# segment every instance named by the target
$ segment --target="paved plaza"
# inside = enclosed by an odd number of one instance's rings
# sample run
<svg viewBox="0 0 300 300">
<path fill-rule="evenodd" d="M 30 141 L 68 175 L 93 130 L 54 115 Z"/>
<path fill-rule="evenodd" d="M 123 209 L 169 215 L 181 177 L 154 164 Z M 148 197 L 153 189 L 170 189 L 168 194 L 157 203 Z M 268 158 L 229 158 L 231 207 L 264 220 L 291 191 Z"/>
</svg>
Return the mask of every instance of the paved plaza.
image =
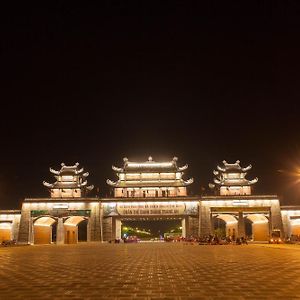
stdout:
<svg viewBox="0 0 300 300">
<path fill-rule="evenodd" d="M 85 243 L 76 245 L 20 246 L 0 248 L 0 257 L 1 261 L 0 270 L 0 299 L 136 299 L 284 299 L 300 298 L 300 246 L 292 245 L 227 245 L 217 246 L 177 243 L 102 244 L 98 243 Z"/>
</svg>

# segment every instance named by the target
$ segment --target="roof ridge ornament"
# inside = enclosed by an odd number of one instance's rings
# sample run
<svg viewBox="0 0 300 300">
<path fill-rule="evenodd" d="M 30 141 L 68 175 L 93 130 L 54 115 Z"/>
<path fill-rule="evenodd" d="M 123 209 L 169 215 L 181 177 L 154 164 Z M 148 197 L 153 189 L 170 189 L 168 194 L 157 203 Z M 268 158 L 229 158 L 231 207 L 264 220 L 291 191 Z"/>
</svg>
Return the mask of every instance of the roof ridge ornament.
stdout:
<svg viewBox="0 0 300 300">
<path fill-rule="evenodd" d="M 153 160 L 152 156 L 149 156 L 148 159 L 149 162 L 152 162 Z"/>
<path fill-rule="evenodd" d="M 50 167 L 49 169 L 51 173 L 56 174 L 54 175 L 59 175 L 60 173 L 60 171 L 58 171 L 54 169 L 53 169 Z"/>
<path fill-rule="evenodd" d="M 188 164 L 183 165 L 185 166 L 179 167 L 178 166 L 178 171 L 183 171 L 187 169 L 188 168 Z"/>
<path fill-rule="evenodd" d="M 245 172 L 251 169 L 252 169 L 252 165 L 250 163 L 247 167 L 243 168 L 242 169 L 243 172 Z"/>
<path fill-rule="evenodd" d="M 112 166 L 112 170 L 116 171 L 117 172 L 124 172 L 124 169 L 123 168 L 115 167 L 113 164 Z"/>
</svg>

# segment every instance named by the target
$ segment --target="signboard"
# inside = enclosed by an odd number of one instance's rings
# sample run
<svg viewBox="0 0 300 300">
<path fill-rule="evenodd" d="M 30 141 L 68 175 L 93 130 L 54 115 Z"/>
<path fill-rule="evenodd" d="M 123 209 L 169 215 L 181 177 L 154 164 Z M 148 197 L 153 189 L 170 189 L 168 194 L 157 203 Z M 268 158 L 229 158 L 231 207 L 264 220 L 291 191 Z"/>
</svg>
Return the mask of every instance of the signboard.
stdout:
<svg viewBox="0 0 300 300">
<path fill-rule="evenodd" d="M 57 209 L 51 210 L 32 210 L 31 213 L 31 217 L 36 217 L 45 215 L 50 216 L 56 217 L 60 217 L 77 216 L 90 217 L 91 213 L 91 211 L 89 210 L 68 210 L 61 208 Z"/>
<path fill-rule="evenodd" d="M 248 200 L 233 200 L 232 203 L 233 206 L 249 206 L 249 204 Z"/>
<path fill-rule="evenodd" d="M 175 215 L 180 215 L 184 214 L 185 210 L 185 205 L 184 203 L 180 204 L 158 203 L 153 203 L 149 204 L 145 203 L 140 204 L 138 203 L 121 203 L 123 204 L 118 203 L 117 206 L 117 211 L 119 215 L 172 215 L 177 214 Z"/>
<path fill-rule="evenodd" d="M 194 202 L 190 203 L 191 202 L 177 202 L 148 202 L 114 203 L 108 203 L 104 205 L 104 216 L 153 216 L 158 215 L 162 216 L 167 215 L 165 216 L 174 215 L 191 215 L 198 214 L 198 203 Z"/>
<path fill-rule="evenodd" d="M 67 203 L 55 203 L 57 204 L 53 204 L 53 209 L 68 209 L 69 208 L 69 204 Z"/>
<path fill-rule="evenodd" d="M 36 217 L 42 215 L 49 215 L 49 211 L 47 210 L 32 210 L 31 213 L 31 217 Z"/>
</svg>

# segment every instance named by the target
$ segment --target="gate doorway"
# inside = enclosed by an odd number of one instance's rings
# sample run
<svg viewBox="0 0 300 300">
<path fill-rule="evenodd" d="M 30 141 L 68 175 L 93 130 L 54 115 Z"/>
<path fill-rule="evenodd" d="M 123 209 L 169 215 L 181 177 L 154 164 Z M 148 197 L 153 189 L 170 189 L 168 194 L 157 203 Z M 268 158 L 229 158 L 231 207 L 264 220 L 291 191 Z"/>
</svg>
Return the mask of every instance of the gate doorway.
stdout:
<svg viewBox="0 0 300 300">
<path fill-rule="evenodd" d="M 5 240 L 11 240 L 12 238 L 12 223 L 10 222 L 3 222 L 1 223 L 0 224 L 0 242 L 4 241 Z"/>
<path fill-rule="evenodd" d="M 161 241 L 166 240 L 170 241 L 175 240 L 183 236 L 182 218 L 141 218 L 139 219 L 125 219 L 121 220 L 121 235 L 122 239 L 126 240 L 137 239 L 143 241 Z"/>
<path fill-rule="evenodd" d="M 269 220 L 271 215 L 269 208 L 251 207 L 237 208 L 231 207 L 215 207 L 211 209 L 211 232 L 215 234 L 216 228 L 220 234 L 222 238 L 224 235 L 224 223 L 225 221 L 226 237 L 231 237 L 233 240 L 238 237 L 244 237 L 249 240 L 256 241 L 268 241 L 270 236 L 270 229 L 271 225 Z M 216 220 L 218 219 L 224 220 L 224 222 Z"/>
<path fill-rule="evenodd" d="M 214 216 L 213 217 L 213 234 L 219 237 L 220 238 L 230 237 L 234 240 L 236 239 L 238 230 L 238 222 L 236 216 L 230 214 L 226 214 L 224 213 L 222 214 L 218 214 Z"/>
<path fill-rule="evenodd" d="M 57 222 L 54 218 L 46 216 L 42 217 L 41 217 L 36 220 L 35 220 L 33 228 L 34 240 L 34 244 L 51 244 L 51 243 L 56 241 L 56 234 L 54 237 L 53 230 L 53 225 Z"/>
<path fill-rule="evenodd" d="M 86 219 L 82 220 L 78 225 L 78 242 L 87 242 L 87 232 L 88 220 Z"/>
<path fill-rule="evenodd" d="M 265 241 L 269 240 L 270 234 L 269 221 L 267 217 L 263 214 L 250 214 L 245 217 L 245 218 L 251 221 L 252 225 L 251 227 L 252 235 L 252 240 L 255 241 Z"/>
<path fill-rule="evenodd" d="M 65 239 L 65 244 L 77 244 L 79 240 L 80 241 L 87 241 L 87 225 L 88 221 L 86 218 L 79 216 L 72 216 L 67 219 L 64 223 Z"/>
</svg>

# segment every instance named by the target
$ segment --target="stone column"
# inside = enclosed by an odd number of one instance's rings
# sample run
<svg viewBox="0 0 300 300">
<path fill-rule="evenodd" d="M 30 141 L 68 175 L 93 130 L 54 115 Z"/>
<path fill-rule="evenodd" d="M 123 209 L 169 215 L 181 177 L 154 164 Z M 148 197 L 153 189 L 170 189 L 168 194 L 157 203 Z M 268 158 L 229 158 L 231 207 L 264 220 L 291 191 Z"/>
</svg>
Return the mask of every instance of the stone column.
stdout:
<svg viewBox="0 0 300 300">
<path fill-rule="evenodd" d="M 29 235 L 30 233 L 29 238 L 30 245 L 31 243 L 33 246 L 34 242 L 34 222 L 32 217 L 31 216 L 30 223 L 30 230 Z"/>
<path fill-rule="evenodd" d="M 30 204 L 23 204 L 22 209 L 20 222 L 18 238 L 18 243 L 22 244 L 26 244 L 30 243 L 30 239 L 29 238 L 30 232 L 29 232 L 31 228 L 30 223 L 31 213 Z"/>
<path fill-rule="evenodd" d="M 214 221 L 213 217 L 213 213 L 211 212 L 210 211 L 210 216 L 209 220 L 210 224 L 210 234 L 215 235 Z"/>
<path fill-rule="evenodd" d="M 100 216 L 99 214 L 100 222 L 100 241 L 103 242 L 103 206 L 101 201 L 99 204 Z"/>
<path fill-rule="evenodd" d="M 112 217 L 105 217 L 107 218 L 103 218 L 103 240 L 106 241 L 110 241 L 112 238 L 113 224 Z"/>
<path fill-rule="evenodd" d="M 12 239 L 18 240 L 16 239 L 18 239 L 18 235 L 20 223 L 20 219 L 16 214 L 13 219 L 12 228 Z"/>
<path fill-rule="evenodd" d="M 200 222 L 199 231 L 200 237 L 208 236 L 212 232 L 211 225 L 211 219 L 210 214 L 211 216 L 211 211 L 210 206 L 206 205 L 205 206 L 202 202 L 201 205 L 199 207 L 199 224 Z"/>
<path fill-rule="evenodd" d="M 272 228 L 273 227 L 272 222 L 272 214 L 270 209 L 269 214 L 269 221 L 268 219 L 269 225 L 269 238 L 271 238 Z"/>
<path fill-rule="evenodd" d="M 238 233 L 237 237 L 242 238 L 240 237 L 245 237 L 245 225 L 243 213 L 242 211 L 239 211 L 238 220 Z"/>
<path fill-rule="evenodd" d="M 199 229 L 198 226 L 199 226 L 198 219 L 196 216 L 188 216 L 186 217 L 187 225 L 186 223 L 187 232 L 187 236 L 191 236 L 196 237 L 198 236 Z"/>
<path fill-rule="evenodd" d="M 276 229 L 281 231 L 281 237 L 284 237 L 285 235 L 283 227 L 282 217 L 279 202 L 279 200 L 275 201 L 273 200 L 271 204 L 271 214 L 272 226 L 272 230 Z"/>
<path fill-rule="evenodd" d="M 115 238 L 117 239 L 121 239 L 121 220 L 117 218 L 115 220 Z"/>
<path fill-rule="evenodd" d="M 198 237 L 202 236 L 201 235 L 201 201 L 199 201 L 198 206 Z"/>
<path fill-rule="evenodd" d="M 285 213 L 282 213 L 282 217 L 283 229 L 284 232 L 283 237 L 286 239 L 290 238 L 291 236 L 292 231 L 290 217 L 287 212 L 283 212 Z M 272 229 L 274 227 L 271 227 L 271 231 Z"/>
<path fill-rule="evenodd" d="M 91 222 L 89 217 L 87 224 L 87 242 L 90 242 L 91 240 Z"/>
<path fill-rule="evenodd" d="M 186 220 L 184 217 L 182 220 L 182 237 L 186 238 Z"/>
<path fill-rule="evenodd" d="M 59 245 L 64 244 L 65 232 L 64 227 L 63 218 L 59 217 L 57 223 L 57 227 L 56 244 Z"/>
</svg>

